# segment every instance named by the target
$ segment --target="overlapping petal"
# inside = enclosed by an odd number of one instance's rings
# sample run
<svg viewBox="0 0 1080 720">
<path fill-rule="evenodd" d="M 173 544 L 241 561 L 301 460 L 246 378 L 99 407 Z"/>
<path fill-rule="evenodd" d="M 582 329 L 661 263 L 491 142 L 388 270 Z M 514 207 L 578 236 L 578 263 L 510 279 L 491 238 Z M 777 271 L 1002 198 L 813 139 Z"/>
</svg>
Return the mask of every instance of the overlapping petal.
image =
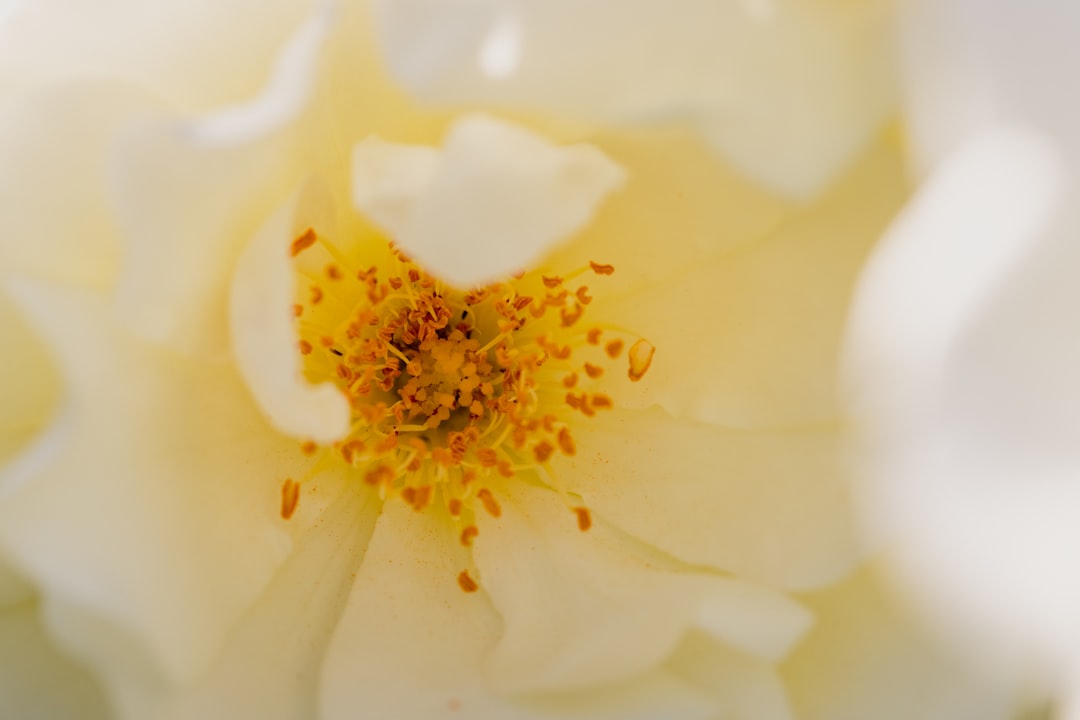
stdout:
<svg viewBox="0 0 1080 720">
<path fill-rule="evenodd" d="M 674 418 L 658 408 L 646 410 L 618 410 L 594 419 L 580 433 L 578 455 L 553 463 L 556 473 L 601 517 L 688 563 L 706 565 L 784 588 L 808 588 L 835 581 L 855 565 L 862 555 L 853 525 L 849 480 L 842 461 L 841 432 L 836 426 L 772 431 L 744 431 Z"/>
<path fill-rule="evenodd" d="M 1015 698 L 1010 697 L 1011 688 L 989 682 L 975 674 L 912 617 L 876 574 L 879 566 L 871 565 L 832 587 L 804 598 L 818 619 L 813 630 L 780 667 L 796 716 L 802 720 L 911 720 L 1003 720 L 1014 716 Z"/>
<path fill-rule="evenodd" d="M 497 280 L 535 264 L 542 255 L 586 225 L 603 198 L 622 184 L 625 172 L 593 146 L 584 143 L 561 148 L 522 128 L 489 116 L 470 115 L 452 125 L 441 152 L 419 147 L 391 145 L 373 137 L 358 145 L 354 153 L 353 194 L 355 206 L 377 223 L 408 253 L 434 273 L 461 287 L 469 287 Z"/>
<path fill-rule="evenodd" d="M 400 502 L 386 504 L 323 666 L 322 716 L 328 720 L 350 720 L 361 710 L 376 717 L 475 718 L 497 717 L 512 720 L 536 720 L 542 718 L 576 718 L 592 720 L 644 719 L 661 715 L 678 720 L 713 718 L 716 708 L 707 696 L 669 672 L 655 671 L 627 683 L 569 693 L 511 697 L 494 693 L 481 671 L 484 658 L 499 635 L 502 622 L 485 593 L 464 594 L 454 579 L 468 561 L 468 553 L 460 545 L 447 541 L 451 531 L 447 523 L 430 512 L 416 513 Z"/>
<path fill-rule="evenodd" d="M 53 0 L 14 2 L 7 11 L 0 10 L 0 83 L 16 89 L 89 78 L 119 80 L 151 88 L 188 112 L 201 111 L 254 96 L 266 80 L 267 70 L 281 46 L 319 0 L 243 0 L 229 3 L 176 1 L 168 0 L 150 5 L 134 0 L 109 0 L 92 6 Z"/>
<path fill-rule="evenodd" d="M 289 550 L 289 538 L 277 519 L 277 484 L 298 466 L 295 445 L 275 435 L 255 411 L 244 388 L 229 368 L 195 365 L 129 337 L 110 320 L 105 299 L 78 291 L 20 283 L 17 295 L 21 305 L 52 349 L 68 391 L 58 418 L 30 451 L 6 469 L 5 483 L 15 490 L 0 509 L 0 540 L 13 561 L 46 595 L 51 624 L 82 657 L 142 674 L 160 672 L 171 682 L 190 678 L 204 668 L 221 646 L 225 634 L 261 593 Z M 153 659 L 150 665 L 132 660 L 135 650 Z M 109 408 L 108 422 L 101 421 L 100 408 Z"/>
<path fill-rule="evenodd" d="M 51 641 L 40 621 L 37 602 L 27 601 L 20 604 L 0 607 L 0 716 L 22 720 L 104 720 L 109 717 L 109 707 L 101 690 L 85 669 L 60 652 Z"/>
<path fill-rule="evenodd" d="M 601 295 L 590 312 L 590 321 L 606 321 L 648 339 L 658 350 L 642 387 L 611 383 L 605 388 L 625 404 L 658 402 L 674 414 L 740 428 L 797 427 L 833 422 L 841 413 L 837 398 L 836 372 L 847 304 L 864 258 L 905 197 L 906 187 L 897 147 L 891 137 L 884 137 L 852 170 L 813 207 L 789 216 L 775 229 L 705 261 L 700 259 L 661 281 L 609 300 Z M 662 234 L 650 242 L 663 244 Z"/>
<path fill-rule="evenodd" d="M 852 315 L 848 371 L 851 406 L 863 429 L 867 526 L 895 542 L 892 553 L 913 594 L 933 607 L 947 636 L 955 636 L 982 663 L 1007 665 L 1037 657 L 1070 663 L 1079 628 L 1073 611 L 1079 590 L 1075 574 L 1061 571 L 1074 565 L 1077 452 L 1079 398 L 1072 380 L 1078 355 L 1072 323 L 1075 212 L 1068 206 L 1074 182 L 1048 138 L 1030 129 L 1001 128 L 970 139 L 935 174 L 892 229 L 868 269 Z M 1002 641 L 1012 653 L 984 651 Z"/>
<path fill-rule="evenodd" d="M 298 154 L 304 138 L 295 127 L 315 84 L 328 9 L 323 9 L 298 28 L 283 49 L 272 78 L 257 100 L 239 107 L 229 107 L 193 120 L 170 119 L 141 123 L 127 129 L 116 150 L 112 200 L 115 205 L 123 238 L 123 263 L 117 290 L 118 311 L 141 335 L 187 353 L 222 357 L 228 349 L 227 303 L 228 287 L 237 258 L 258 227 L 294 192 L 304 173 Z"/>
<path fill-rule="evenodd" d="M 778 191 L 802 197 L 813 195 L 869 141 L 892 108 L 893 92 L 885 3 L 785 2 L 721 2 L 690 0 L 662 4 L 641 0 L 613 2 L 535 1 L 443 2 L 379 1 L 377 18 L 382 48 L 397 79 L 421 98 L 440 103 L 490 105 L 561 113 L 574 119 L 651 121 L 679 118 L 695 123 L 729 162 Z"/>
<path fill-rule="evenodd" d="M 503 620 L 502 632 L 484 665 L 495 687 L 517 693 L 582 689 L 627 680 L 662 663 L 688 631 L 698 628 L 710 634 L 712 640 L 773 661 L 783 656 L 810 624 L 810 616 L 792 601 L 775 592 L 745 582 L 693 572 L 650 555 L 611 527 L 600 523 L 583 534 L 564 500 L 553 492 L 521 485 L 509 490 L 499 519 L 478 518 L 480 532 L 475 542 L 474 557 L 482 582 Z"/>
</svg>

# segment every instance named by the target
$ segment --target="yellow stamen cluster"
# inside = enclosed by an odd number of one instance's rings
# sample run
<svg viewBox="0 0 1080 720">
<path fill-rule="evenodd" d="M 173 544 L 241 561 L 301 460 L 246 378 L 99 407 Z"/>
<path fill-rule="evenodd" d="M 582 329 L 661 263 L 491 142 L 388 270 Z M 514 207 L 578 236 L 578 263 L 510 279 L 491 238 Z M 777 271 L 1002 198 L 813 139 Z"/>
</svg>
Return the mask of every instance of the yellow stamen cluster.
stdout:
<svg viewBox="0 0 1080 720">
<path fill-rule="evenodd" d="M 621 332 L 599 327 L 579 328 L 592 297 L 586 284 L 570 287 L 570 281 L 582 274 L 611 275 L 615 267 L 594 263 L 564 277 L 523 275 L 467 292 L 444 286 L 391 246 L 387 268 L 345 268 L 339 252 L 329 245 L 333 261 L 305 289 L 294 309 L 300 330 L 299 348 L 310 381 L 334 381 L 351 403 L 353 421 L 348 437 L 323 450 L 337 456 L 385 498 L 398 498 L 418 511 L 440 503 L 460 527 L 459 542 L 469 547 L 477 535 L 476 511 L 499 517 L 502 509 L 496 495 L 502 483 L 523 471 L 538 471 L 550 478 L 549 460 L 557 453 L 575 455 L 577 445 L 567 418 L 575 412 L 589 417 L 614 407 L 610 396 L 581 387 L 603 376 L 607 359 L 618 359 L 626 345 Z M 628 351 L 630 380 L 639 380 L 651 363 L 653 347 L 638 339 Z M 291 517 L 299 497 L 297 483 L 289 479 L 282 488 L 282 517 Z M 310 229 L 292 241 L 293 256 L 324 240 Z M 587 507 L 568 505 L 583 532 L 593 523 Z M 479 587 L 466 571 L 458 577 L 461 588 L 469 593 Z M 314 456 L 321 448 L 306 441 L 300 450 Z M 592 362 L 575 359 L 575 351 L 590 355 Z"/>
</svg>

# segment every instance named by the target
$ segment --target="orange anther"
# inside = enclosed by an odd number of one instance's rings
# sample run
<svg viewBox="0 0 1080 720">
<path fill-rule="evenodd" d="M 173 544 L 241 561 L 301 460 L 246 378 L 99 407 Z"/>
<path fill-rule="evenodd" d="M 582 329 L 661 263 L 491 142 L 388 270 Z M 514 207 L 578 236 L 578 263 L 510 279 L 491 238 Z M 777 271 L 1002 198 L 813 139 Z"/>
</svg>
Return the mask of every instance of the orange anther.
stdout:
<svg viewBox="0 0 1080 720">
<path fill-rule="evenodd" d="M 313 350 L 312 346 L 307 340 L 301 339 L 299 342 L 299 349 L 302 355 L 306 355 L 310 354 Z"/>
<path fill-rule="evenodd" d="M 576 385 L 578 378 L 577 373 L 571 373 L 562 379 L 562 384 L 567 388 L 572 388 Z"/>
<path fill-rule="evenodd" d="M 319 287 L 314 285 L 310 287 L 310 300 L 312 305 L 316 305 L 320 303 L 324 296 L 322 289 Z"/>
<path fill-rule="evenodd" d="M 293 240 L 290 246 L 290 256 L 295 257 L 304 250 L 312 246 L 317 240 L 316 234 L 312 228 L 308 228 L 299 236 Z"/>
<path fill-rule="evenodd" d="M 610 409 L 615 405 L 610 397 L 601 393 L 596 393 L 591 396 L 592 407 L 599 409 Z"/>
<path fill-rule="evenodd" d="M 545 287 L 552 289 L 562 284 L 563 280 L 561 277 L 556 276 L 550 277 L 546 276 L 542 276 L 542 281 Z"/>
<path fill-rule="evenodd" d="M 344 276 L 340 268 L 337 265 L 331 264 L 325 268 L 325 273 L 328 278 L 333 281 L 340 281 Z"/>
<path fill-rule="evenodd" d="M 616 339 L 607 343 L 605 350 L 609 357 L 615 359 L 619 357 L 624 346 L 623 340 Z"/>
<path fill-rule="evenodd" d="M 479 532 L 478 528 L 473 525 L 468 525 L 462 531 L 460 537 L 461 544 L 466 547 L 470 547 L 473 541 Z"/>
<path fill-rule="evenodd" d="M 293 311 L 294 317 L 301 317 L 303 313 L 304 309 L 301 304 L 293 304 Z"/>
<path fill-rule="evenodd" d="M 557 441 L 561 450 L 565 455 L 570 456 L 574 455 L 576 452 L 576 445 L 568 429 L 564 427 L 559 432 L 557 436 Z"/>
<path fill-rule="evenodd" d="M 281 517 L 286 520 L 290 519 L 294 513 L 298 503 L 299 495 L 299 485 L 290 478 L 287 478 L 282 485 L 281 511 Z"/>
<path fill-rule="evenodd" d="M 591 261 L 589 262 L 590 267 L 597 275 L 610 275 L 614 273 L 615 269 L 613 265 L 607 264 L 601 264 Z"/>
<path fill-rule="evenodd" d="M 475 593 L 479 588 L 478 584 L 470 576 L 467 570 L 464 570 L 458 575 L 457 580 L 461 590 L 467 593 Z"/>
<path fill-rule="evenodd" d="M 477 459 L 479 460 L 481 467 L 495 467 L 498 461 L 498 457 L 496 451 L 491 448 L 481 448 L 476 451 Z"/>
<path fill-rule="evenodd" d="M 461 500 L 457 498 L 452 498 L 448 501 L 447 508 L 448 506 L 448 511 L 452 516 L 456 517 L 460 515 L 463 509 L 463 504 Z"/>
<path fill-rule="evenodd" d="M 650 343 L 644 339 L 640 339 L 631 346 L 628 354 L 629 364 L 628 375 L 630 380 L 636 382 L 640 380 L 650 367 L 655 351 L 655 347 Z"/>
<path fill-rule="evenodd" d="M 587 331 L 586 338 L 588 343 L 594 345 L 598 345 L 599 343 L 602 332 L 602 329 L 598 328 L 592 328 Z"/>
<path fill-rule="evenodd" d="M 545 463 L 551 456 L 555 449 L 548 441 L 542 441 L 533 447 L 533 453 L 538 463 Z"/>
<path fill-rule="evenodd" d="M 586 362 L 584 365 L 584 369 L 589 378 L 596 379 L 602 376 L 604 371 L 602 367 L 594 365 Z"/>
<path fill-rule="evenodd" d="M 582 286 L 576 289 L 575 294 L 579 302 L 583 305 L 587 305 L 591 302 L 593 298 L 588 294 L 588 286 Z"/>
<path fill-rule="evenodd" d="M 494 518 L 500 517 L 501 513 L 501 507 L 488 488 L 483 488 L 478 491 L 477 496 L 481 502 L 486 512 Z"/>
<path fill-rule="evenodd" d="M 579 530 L 583 532 L 589 530 L 592 525 L 592 521 L 590 511 L 585 507 L 580 506 L 572 508 L 572 509 L 576 516 Z"/>
<path fill-rule="evenodd" d="M 312 441 L 305 441 L 300 444 L 300 448 L 301 452 L 305 455 L 311 456 L 316 452 L 318 447 L 316 443 Z"/>
<path fill-rule="evenodd" d="M 393 480 L 394 473 L 392 469 L 385 465 L 380 465 L 365 474 L 364 481 L 367 485 L 376 486 L 381 484 L 388 483 Z"/>
</svg>

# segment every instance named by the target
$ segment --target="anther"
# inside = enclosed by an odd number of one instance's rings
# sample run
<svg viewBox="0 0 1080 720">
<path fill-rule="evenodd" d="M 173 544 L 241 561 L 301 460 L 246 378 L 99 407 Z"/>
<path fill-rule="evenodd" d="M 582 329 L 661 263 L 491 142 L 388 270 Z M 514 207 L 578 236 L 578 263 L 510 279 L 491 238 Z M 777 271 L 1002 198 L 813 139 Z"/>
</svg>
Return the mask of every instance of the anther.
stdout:
<svg viewBox="0 0 1080 720">
<path fill-rule="evenodd" d="M 607 264 L 601 264 L 591 261 L 589 262 L 590 267 L 597 275 L 610 275 L 614 273 L 615 269 L 613 265 Z"/>
<path fill-rule="evenodd" d="M 281 509 L 280 511 L 282 519 L 289 520 L 295 512 L 298 503 L 299 495 L 299 485 L 289 477 L 284 482 L 282 486 Z"/>
<path fill-rule="evenodd" d="M 580 506 L 572 508 L 572 509 L 576 516 L 579 530 L 584 532 L 590 529 L 592 525 L 592 521 L 590 511 L 585 507 Z"/>
<path fill-rule="evenodd" d="M 317 240 L 316 234 L 312 228 L 308 228 L 302 234 L 292 241 L 290 248 L 290 256 L 295 257 L 304 250 L 312 246 Z"/>
<path fill-rule="evenodd" d="M 618 358 L 624 346 L 623 340 L 616 339 L 607 343 L 605 350 L 608 356 L 614 359 Z"/>
<path fill-rule="evenodd" d="M 640 339 L 631 346 L 628 355 L 629 364 L 628 375 L 630 380 L 636 382 L 642 379 L 644 375 L 650 367 L 655 351 L 655 347 L 650 343 L 644 339 Z"/>
<path fill-rule="evenodd" d="M 488 488 L 483 488 L 478 491 L 477 496 L 483 505 L 486 512 L 494 518 L 500 517 L 501 513 L 501 507 Z"/>
<path fill-rule="evenodd" d="M 470 576 L 467 570 L 464 570 L 458 575 L 457 580 L 461 590 L 467 593 L 475 593 L 479 588 L 478 584 Z"/>
<path fill-rule="evenodd" d="M 573 456 L 576 452 L 576 446 L 572 436 L 567 428 L 563 427 L 559 432 L 557 436 L 557 441 L 561 451 L 568 456 Z"/>
<path fill-rule="evenodd" d="M 466 547 L 470 547 L 473 541 L 479 532 L 478 528 L 473 525 L 468 525 L 462 531 L 460 537 L 461 544 Z"/>
</svg>

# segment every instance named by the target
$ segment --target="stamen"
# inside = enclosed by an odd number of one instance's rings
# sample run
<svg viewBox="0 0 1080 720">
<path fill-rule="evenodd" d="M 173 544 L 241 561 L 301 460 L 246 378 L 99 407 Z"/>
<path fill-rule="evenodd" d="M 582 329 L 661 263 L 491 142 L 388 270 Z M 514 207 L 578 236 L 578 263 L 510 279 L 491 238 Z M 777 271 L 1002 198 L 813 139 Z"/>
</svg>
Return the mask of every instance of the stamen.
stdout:
<svg viewBox="0 0 1080 720">
<path fill-rule="evenodd" d="M 572 508 L 572 509 L 576 516 L 578 525 L 580 531 L 584 532 L 590 529 L 592 525 L 592 521 L 590 512 L 586 507 L 580 506 Z"/>
<path fill-rule="evenodd" d="M 298 504 L 299 496 L 299 485 L 290 478 L 287 478 L 282 485 L 281 492 L 281 508 L 280 513 L 282 518 L 286 520 L 290 519 L 294 513 Z"/>
<path fill-rule="evenodd" d="M 644 339 L 640 339 L 631 346 L 628 355 L 629 364 L 628 375 L 629 379 L 634 382 L 640 381 L 650 367 L 655 351 L 655 347 L 650 343 Z"/>
<path fill-rule="evenodd" d="M 301 235 L 294 239 L 290 246 L 290 257 L 296 257 L 304 250 L 314 245 L 317 240 L 316 234 L 312 228 L 307 228 Z"/>
<path fill-rule="evenodd" d="M 464 570 L 460 572 L 457 579 L 461 590 L 467 593 L 473 593 L 477 591 L 479 587 L 475 580 L 472 579 L 467 570 Z"/>
</svg>

